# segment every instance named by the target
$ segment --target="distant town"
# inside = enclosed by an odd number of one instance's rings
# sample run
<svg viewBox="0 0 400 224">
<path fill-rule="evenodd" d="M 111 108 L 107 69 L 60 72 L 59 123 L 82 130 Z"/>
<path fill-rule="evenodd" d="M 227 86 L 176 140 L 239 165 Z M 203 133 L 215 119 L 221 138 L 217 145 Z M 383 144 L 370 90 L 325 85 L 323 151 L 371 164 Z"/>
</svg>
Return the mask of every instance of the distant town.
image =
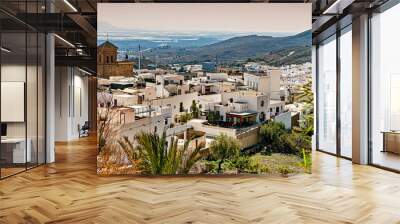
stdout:
<svg viewBox="0 0 400 224">
<path fill-rule="evenodd" d="M 311 62 L 274 67 L 262 62 L 250 61 L 239 64 L 219 64 L 217 60 L 198 63 L 188 63 L 168 64 L 158 67 L 139 53 L 134 57 L 126 55 L 126 51 L 119 51 L 118 47 L 110 41 L 106 40 L 98 46 L 98 111 L 100 119 L 118 128 L 109 128 L 109 135 L 125 136 L 135 145 L 135 136 L 142 132 L 148 132 L 166 135 L 168 144 L 172 144 L 171 139 L 179 139 L 177 144 L 182 147 L 190 137 L 192 148 L 201 144 L 204 148 L 208 147 L 216 136 L 223 134 L 239 140 L 241 149 L 250 149 L 259 143 L 260 126 L 272 119 L 281 123 L 289 130 L 298 124 L 303 108 L 302 103 L 294 102 L 293 95 L 311 79 Z"/>
</svg>

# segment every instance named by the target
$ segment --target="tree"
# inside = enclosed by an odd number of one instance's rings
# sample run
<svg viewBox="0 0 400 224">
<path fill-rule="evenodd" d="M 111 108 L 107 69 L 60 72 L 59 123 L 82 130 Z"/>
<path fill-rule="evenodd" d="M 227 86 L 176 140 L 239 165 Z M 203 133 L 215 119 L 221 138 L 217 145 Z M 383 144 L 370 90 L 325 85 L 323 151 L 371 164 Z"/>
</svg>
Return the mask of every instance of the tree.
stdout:
<svg viewBox="0 0 400 224">
<path fill-rule="evenodd" d="M 196 101 L 194 100 L 193 99 L 192 104 L 190 108 L 192 115 L 193 118 L 199 118 L 199 107 L 197 105 Z"/>
<path fill-rule="evenodd" d="M 262 137 L 261 142 L 265 145 L 268 151 L 268 152 L 277 151 L 278 151 L 281 146 L 281 135 L 285 134 L 287 132 L 283 123 L 279 122 L 271 121 L 266 124 L 262 125 L 260 129 L 261 139 Z"/>
<path fill-rule="evenodd" d="M 218 173 L 221 173 L 222 169 L 222 166 L 223 162 L 227 159 L 234 158 L 238 156 L 240 151 L 240 142 L 236 139 L 225 134 L 221 134 L 217 136 L 216 136 L 215 140 L 211 143 L 210 148 L 212 154 L 215 158 L 219 160 L 218 167 Z"/>
</svg>

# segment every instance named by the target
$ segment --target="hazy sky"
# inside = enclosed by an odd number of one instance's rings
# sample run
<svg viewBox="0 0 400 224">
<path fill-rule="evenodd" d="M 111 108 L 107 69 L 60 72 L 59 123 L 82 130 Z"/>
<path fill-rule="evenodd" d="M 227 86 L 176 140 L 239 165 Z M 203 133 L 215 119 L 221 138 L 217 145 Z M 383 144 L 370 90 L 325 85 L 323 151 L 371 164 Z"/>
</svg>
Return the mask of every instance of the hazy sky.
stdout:
<svg viewBox="0 0 400 224">
<path fill-rule="evenodd" d="M 192 32 L 257 32 L 257 33 L 268 32 L 298 33 L 306 30 L 311 29 L 311 4 L 279 4 L 257 3 L 232 3 L 234 4 L 204 3 L 160 3 L 98 3 L 98 26 L 100 32 L 134 30 L 161 31 Z"/>
</svg>

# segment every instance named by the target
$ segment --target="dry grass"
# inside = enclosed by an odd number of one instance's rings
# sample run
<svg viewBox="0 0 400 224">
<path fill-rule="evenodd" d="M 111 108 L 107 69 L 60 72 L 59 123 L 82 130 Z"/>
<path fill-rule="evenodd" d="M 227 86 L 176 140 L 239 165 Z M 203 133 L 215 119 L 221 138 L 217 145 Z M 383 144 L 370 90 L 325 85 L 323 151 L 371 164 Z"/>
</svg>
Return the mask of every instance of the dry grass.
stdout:
<svg viewBox="0 0 400 224">
<path fill-rule="evenodd" d="M 276 153 L 273 154 L 269 156 L 257 154 L 253 157 L 257 157 L 263 165 L 267 166 L 268 168 L 269 173 L 275 174 L 279 174 L 280 173 L 280 169 L 283 167 L 287 168 L 290 172 L 291 173 L 302 173 L 306 172 L 302 164 L 302 159 L 299 157 L 295 155 Z"/>
</svg>

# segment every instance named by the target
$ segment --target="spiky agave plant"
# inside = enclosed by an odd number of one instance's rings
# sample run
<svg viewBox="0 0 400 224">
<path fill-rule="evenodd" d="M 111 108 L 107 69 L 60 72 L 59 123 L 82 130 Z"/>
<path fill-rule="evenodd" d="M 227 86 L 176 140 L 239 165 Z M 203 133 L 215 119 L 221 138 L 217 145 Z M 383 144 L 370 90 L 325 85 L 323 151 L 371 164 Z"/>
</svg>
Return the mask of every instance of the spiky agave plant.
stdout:
<svg viewBox="0 0 400 224">
<path fill-rule="evenodd" d="M 178 139 L 172 139 L 170 147 L 168 149 L 165 132 L 160 136 L 155 133 L 150 133 L 140 132 L 135 138 L 138 144 L 138 146 L 134 149 L 137 150 L 138 156 L 143 168 L 152 174 L 164 174 L 168 175 L 181 173 L 182 174 L 187 174 L 195 163 L 208 155 L 207 150 L 197 146 L 193 151 L 189 151 L 189 146 L 190 140 L 186 140 L 182 149 L 178 149 Z"/>
<path fill-rule="evenodd" d="M 177 174 L 183 156 L 183 152 L 182 151 L 178 149 L 178 140 L 176 139 L 172 139 L 171 144 L 169 148 L 166 153 L 165 161 L 164 165 L 162 169 L 162 173 L 160 174 Z M 165 149 L 167 148 L 166 146 Z"/>
<path fill-rule="evenodd" d="M 183 160 L 181 163 L 181 166 L 180 173 L 184 174 L 188 174 L 190 170 L 196 162 L 208 156 L 209 154 L 209 149 L 206 148 L 205 149 L 203 144 L 197 145 L 196 143 L 196 146 L 194 150 L 188 150 L 189 142 L 192 140 L 189 140 L 185 142 L 183 149 L 184 153 Z"/>
<path fill-rule="evenodd" d="M 161 137 L 155 133 L 148 133 L 142 132 L 134 137 L 139 145 L 135 148 L 138 152 L 141 159 L 142 166 L 152 174 L 162 174 L 166 160 L 167 151 L 166 146 L 166 136 L 164 132 Z"/>
</svg>

